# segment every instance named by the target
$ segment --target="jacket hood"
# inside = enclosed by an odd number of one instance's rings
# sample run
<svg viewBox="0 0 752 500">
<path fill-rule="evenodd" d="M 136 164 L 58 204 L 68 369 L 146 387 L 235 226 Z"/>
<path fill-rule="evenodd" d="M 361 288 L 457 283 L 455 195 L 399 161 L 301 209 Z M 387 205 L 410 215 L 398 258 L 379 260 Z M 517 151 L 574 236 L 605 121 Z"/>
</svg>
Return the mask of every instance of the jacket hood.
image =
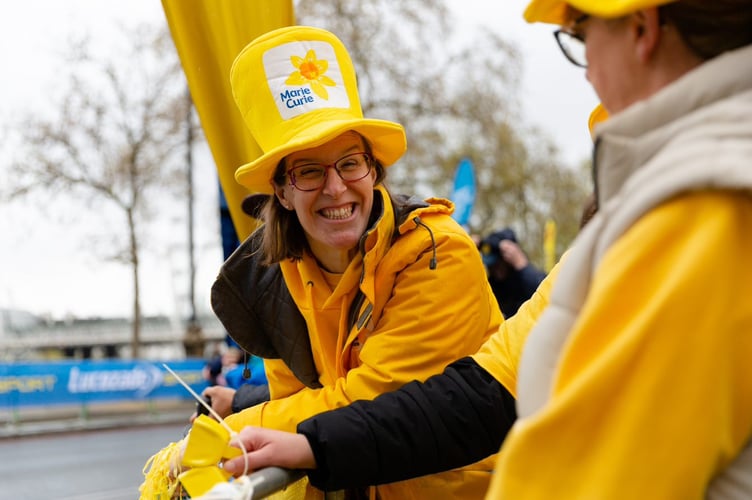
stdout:
<svg viewBox="0 0 752 500">
<path fill-rule="evenodd" d="M 293 300 L 284 281 L 278 263 L 268 266 L 262 265 L 260 252 L 261 230 L 256 230 L 224 263 L 211 289 L 211 304 L 215 313 L 229 334 L 245 351 L 263 358 L 274 359 L 282 358 L 298 379 L 309 387 L 321 387 L 313 359 L 306 323 Z"/>
</svg>

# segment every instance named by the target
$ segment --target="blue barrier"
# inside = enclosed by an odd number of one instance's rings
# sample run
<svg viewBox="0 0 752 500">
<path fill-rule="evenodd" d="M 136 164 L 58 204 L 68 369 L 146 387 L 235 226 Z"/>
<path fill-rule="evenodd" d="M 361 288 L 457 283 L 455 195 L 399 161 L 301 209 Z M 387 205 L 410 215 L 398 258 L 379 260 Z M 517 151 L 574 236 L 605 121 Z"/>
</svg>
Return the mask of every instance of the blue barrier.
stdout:
<svg viewBox="0 0 752 500">
<path fill-rule="evenodd" d="M 77 361 L 0 363 L 0 409 L 17 409 L 21 407 L 55 405 L 86 404 L 94 402 L 115 402 L 160 399 L 193 399 L 175 377 L 164 369 L 161 362 L 143 361 L 109 361 Z M 200 393 L 208 384 L 201 373 L 206 361 L 202 359 L 189 359 L 182 361 L 170 361 L 166 364 L 196 392 Z"/>
</svg>

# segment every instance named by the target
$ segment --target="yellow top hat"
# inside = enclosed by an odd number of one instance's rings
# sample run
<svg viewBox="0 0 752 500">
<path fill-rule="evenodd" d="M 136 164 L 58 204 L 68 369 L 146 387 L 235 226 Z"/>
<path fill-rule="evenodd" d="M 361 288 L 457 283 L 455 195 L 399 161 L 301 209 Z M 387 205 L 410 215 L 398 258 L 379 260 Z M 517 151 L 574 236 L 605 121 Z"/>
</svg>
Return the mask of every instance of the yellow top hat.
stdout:
<svg viewBox="0 0 752 500">
<path fill-rule="evenodd" d="M 586 14 L 608 19 L 615 18 L 646 8 L 660 6 L 677 0 L 556 0 L 532 0 L 525 9 L 524 16 L 525 20 L 530 23 L 537 22 L 564 25 L 567 21 L 566 13 L 568 5 Z"/>
<path fill-rule="evenodd" d="M 246 124 L 263 152 L 259 158 L 238 168 L 235 174 L 236 181 L 254 192 L 274 193 L 270 182 L 275 169 L 281 159 L 293 152 L 321 145 L 349 130 L 357 131 L 369 141 L 374 156 L 385 168 L 398 160 L 406 151 L 406 139 L 403 127 L 399 124 L 383 120 L 363 118 L 357 87 L 356 75 L 349 55 L 342 42 L 329 31 L 311 27 L 291 26 L 269 32 L 254 40 L 239 53 L 231 68 L 231 84 L 235 100 Z"/>
</svg>

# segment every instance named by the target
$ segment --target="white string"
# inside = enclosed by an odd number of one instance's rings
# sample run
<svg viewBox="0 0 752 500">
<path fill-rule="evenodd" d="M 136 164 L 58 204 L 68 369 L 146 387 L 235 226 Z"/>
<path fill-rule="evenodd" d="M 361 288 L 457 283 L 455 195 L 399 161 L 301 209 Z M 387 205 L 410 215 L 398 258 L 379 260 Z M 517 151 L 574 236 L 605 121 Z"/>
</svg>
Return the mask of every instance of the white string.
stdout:
<svg viewBox="0 0 752 500">
<path fill-rule="evenodd" d="M 176 378 L 176 379 L 192 396 L 197 401 L 212 414 L 212 416 L 230 433 L 231 441 L 238 436 L 238 433 L 234 431 L 214 409 L 200 396 L 175 372 L 166 364 L 162 363 L 163 367 Z M 237 439 L 234 441 L 238 443 L 243 453 L 244 461 L 244 467 L 243 476 L 247 475 L 249 472 L 249 465 L 248 452 L 241 439 Z"/>
</svg>

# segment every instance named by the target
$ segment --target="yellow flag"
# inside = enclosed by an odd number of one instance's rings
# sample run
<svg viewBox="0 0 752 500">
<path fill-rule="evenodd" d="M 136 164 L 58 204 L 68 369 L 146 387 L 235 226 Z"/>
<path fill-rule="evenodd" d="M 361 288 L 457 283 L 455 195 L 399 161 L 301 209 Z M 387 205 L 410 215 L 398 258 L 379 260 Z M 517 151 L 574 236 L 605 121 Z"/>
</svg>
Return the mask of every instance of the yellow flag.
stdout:
<svg viewBox="0 0 752 500">
<path fill-rule="evenodd" d="M 557 229 L 555 221 L 550 219 L 546 221 L 544 229 L 544 247 L 545 271 L 548 272 L 552 269 L 556 262 L 556 233 Z"/>
<path fill-rule="evenodd" d="M 234 172 L 240 165 L 250 162 L 261 155 L 261 151 L 249 132 L 234 102 L 230 85 L 230 69 L 233 61 L 242 48 L 258 36 L 274 29 L 294 24 L 293 1 L 287 0 L 162 0 L 163 9 L 187 79 L 191 94 L 218 172 L 219 180 L 227 200 L 229 211 L 241 242 L 256 228 L 256 221 L 242 212 L 241 201 L 250 193 L 235 181 Z"/>
</svg>

